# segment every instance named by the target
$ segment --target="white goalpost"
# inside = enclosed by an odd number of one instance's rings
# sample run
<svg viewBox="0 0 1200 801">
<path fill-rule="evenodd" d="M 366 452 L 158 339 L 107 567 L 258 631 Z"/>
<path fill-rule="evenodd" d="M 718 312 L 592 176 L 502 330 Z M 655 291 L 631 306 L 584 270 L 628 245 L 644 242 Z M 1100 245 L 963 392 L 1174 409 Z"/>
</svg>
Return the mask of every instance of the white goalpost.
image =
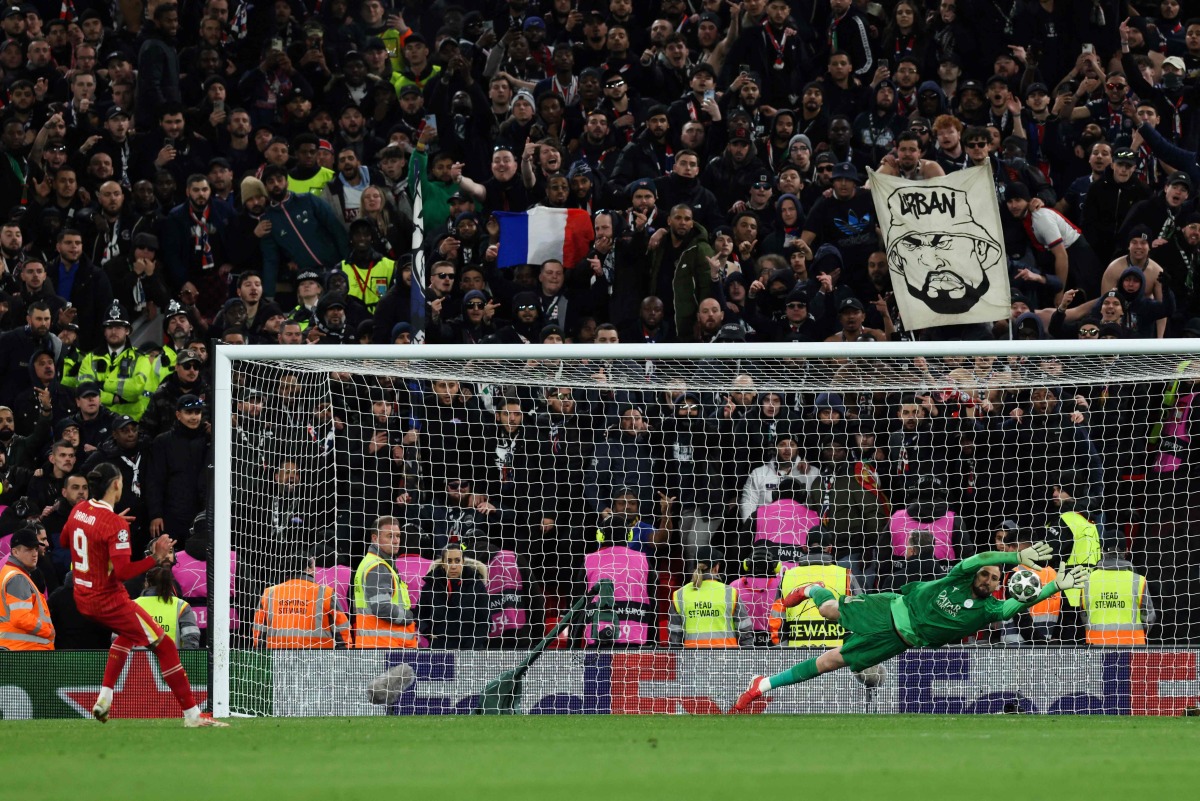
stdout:
<svg viewBox="0 0 1200 801">
<path fill-rule="evenodd" d="M 1045 607 L 952 648 L 910 652 L 888 663 L 883 685 L 867 689 L 840 673 L 779 692 L 770 712 L 1035 712 L 1150 714 L 1176 712 L 1200 695 L 1194 644 L 1200 612 L 1194 581 L 1200 579 L 1200 438 L 1192 445 L 1192 399 L 1200 396 L 1200 341 L 1090 340 L 895 343 L 407 346 L 217 346 L 214 352 L 214 539 L 209 624 L 213 660 L 209 697 L 214 715 L 458 714 L 472 709 L 487 682 L 515 666 L 601 577 L 616 579 L 616 641 L 596 641 L 587 618 L 565 628 L 525 679 L 520 709 L 540 713 L 723 713 L 752 674 L 783 671 L 840 635 L 813 627 L 811 609 L 791 616 L 771 607 L 787 569 L 812 563 L 846 568 L 851 592 L 897 591 L 906 581 L 935 579 L 963 557 L 1033 539 L 1052 541 L 1055 568 L 1084 563 L 1095 570 L 1095 591 Z M 403 540 L 389 560 L 403 581 L 422 647 L 392 650 L 354 648 L 354 575 L 380 518 L 393 518 Z M 264 590 L 303 575 L 332 590 L 352 632 L 335 648 L 265 648 L 253 620 Z M 750 633 L 736 648 L 690 649 L 670 629 L 671 594 L 690 579 L 694 557 L 712 552 L 723 558 L 721 579 L 737 588 Z M 401 664 L 414 676 L 380 702 L 367 687 Z M 463 550 L 462 580 L 447 566 L 446 547 Z"/>
</svg>

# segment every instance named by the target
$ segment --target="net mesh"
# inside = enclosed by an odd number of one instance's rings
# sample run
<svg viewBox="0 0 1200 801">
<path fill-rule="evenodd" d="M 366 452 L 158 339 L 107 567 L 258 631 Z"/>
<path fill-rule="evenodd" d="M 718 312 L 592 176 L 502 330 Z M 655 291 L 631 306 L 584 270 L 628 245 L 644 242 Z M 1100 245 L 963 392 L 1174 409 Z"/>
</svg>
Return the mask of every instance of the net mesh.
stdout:
<svg viewBox="0 0 1200 801">
<path fill-rule="evenodd" d="M 378 551 L 406 584 L 407 598 L 386 600 L 406 609 L 421 649 L 471 650 L 527 647 L 540 639 L 599 577 L 616 577 L 617 642 L 596 642 L 586 619 L 566 629 L 553 646 L 583 651 L 664 649 L 692 636 L 671 629 L 671 595 L 691 578 L 696 556 L 722 559 L 721 579 L 738 587 L 744 617 L 731 645 L 818 647 L 838 637 L 772 610 L 785 570 L 831 563 L 849 568 L 851 592 L 895 591 L 909 581 L 935 579 L 972 553 L 1042 539 L 1055 546 L 1054 566 L 1083 564 L 1148 580 L 1118 599 L 1148 645 L 1186 646 L 1193 634 L 1197 506 L 1190 428 L 1200 363 L 1186 355 L 908 358 L 876 355 L 863 347 L 863 356 L 789 359 L 741 358 L 734 349 L 706 359 L 291 359 L 233 362 L 231 449 L 231 542 L 235 552 L 232 698 L 234 710 L 272 713 L 264 694 L 291 699 L 274 712 L 295 715 L 299 688 L 330 688 L 314 708 L 333 715 L 338 705 L 380 712 L 345 675 L 373 676 L 399 664 L 394 652 L 323 659 L 295 651 L 355 639 L 354 575 L 378 532 L 394 523 L 397 534 Z M 328 642 L 273 642 L 289 651 L 287 671 L 264 668 L 269 590 L 305 574 L 331 589 L 335 610 L 318 622 Z M 1082 600 L 983 630 L 972 645 L 1085 645 L 1112 619 Z M 496 655 L 497 671 L 516 660 Z"/>
</svg>

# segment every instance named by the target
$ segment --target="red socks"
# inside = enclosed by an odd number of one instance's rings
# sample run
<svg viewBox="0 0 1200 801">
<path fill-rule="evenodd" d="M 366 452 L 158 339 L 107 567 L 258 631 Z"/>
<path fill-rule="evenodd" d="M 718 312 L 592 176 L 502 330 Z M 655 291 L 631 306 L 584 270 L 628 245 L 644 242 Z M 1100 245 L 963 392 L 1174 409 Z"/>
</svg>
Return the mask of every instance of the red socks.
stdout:
<svg viewBox="0 0 1200 801">
<path fill-rule="evenodd" d="M 166 682 L 183 710 L 187 710 L 196 706 L 188 679 L 179 658 L 178 651 L 174 642 L 170 637 L 164 635 L 154 649 L 157 656 L 162 677 Z"/>
<path fill-rule="evenodd" d="M 118 636 L 110 647 L 108 658 L 104 672 L 102 686 L 111 689 L 115 688 L 116 683 L 119 678 L 133 646 L 133 641 L 123 636 Z"/>
</svg>

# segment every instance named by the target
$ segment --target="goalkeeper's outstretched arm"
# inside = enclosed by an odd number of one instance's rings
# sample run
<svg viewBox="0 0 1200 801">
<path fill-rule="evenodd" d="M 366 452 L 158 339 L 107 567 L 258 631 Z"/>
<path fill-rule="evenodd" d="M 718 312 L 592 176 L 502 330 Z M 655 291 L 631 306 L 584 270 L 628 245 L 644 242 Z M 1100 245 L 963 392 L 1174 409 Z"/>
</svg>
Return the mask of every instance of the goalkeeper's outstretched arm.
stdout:
<svg viewBox="0 0 1200 801">
<path fill-rule="evenodd" d="M 1081 587 L 1086 579 L 1089 571 L 1087 567 L 1080 565 L 1074 567 L 1068 572 L 1043 587 L 1040 593 L 1031 600 L 1023 602 L 1015 599 L 1008 599 L 1003 602 L 1001 610 L 1004 619 L 1010 618 L 1022 611 L 1043 601 L 1059 592 Z"/>
<path fill-rule="evenodd" d="M 951 574 L 957 578 L 974 575 L 981 568 L 991 565 L 1002 565 L 1035 564 L 1047 561 L 1053 553 L 1053 548 L 1048 543 L 1040 542 L 1018 552 L 1014 551 L 992 551 L 981 553 L 960 562 L 951 570 Z"/>
</svg>

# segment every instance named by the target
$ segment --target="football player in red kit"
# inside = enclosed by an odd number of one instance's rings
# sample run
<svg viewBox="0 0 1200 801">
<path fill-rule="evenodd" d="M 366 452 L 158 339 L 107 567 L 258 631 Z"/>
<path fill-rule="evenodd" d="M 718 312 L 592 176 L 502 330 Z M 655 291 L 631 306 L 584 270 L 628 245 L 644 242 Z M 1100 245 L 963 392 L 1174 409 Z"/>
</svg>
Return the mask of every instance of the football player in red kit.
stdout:
<svg viewBox="0 0 1200 801">
<path fill-rule="evenodd" d="M 174 542 L 166 535 L 159 536 L 151 545 L 151 555 L 131 562 L 128 523 L 112 508 L 123 492 L 123 478 L 117 466 L 103 462 L 87 476 L 91 499 L 80 502 L 72 509 L 61 535 L 62 546 L 70 551 L 74 581 L 74 597 L 79 610 L 83 615 L 109 628 L 117 635 L 110 649 L 101 690 L 92 711 L 94 717 L 102 723 L 107 721 L 112 701 L 114 688 L 132 648 L 140 645 L 152 649 L 157 656 L 162 676 L 183 710 L 185 727 L 228 726 L 201 713 L 193 698 L 191 688 L 174 643 L 153 620 L 147 611 L 132 601 L 123 583 L 158 565 L 170 565 Z"/>
</svg>

